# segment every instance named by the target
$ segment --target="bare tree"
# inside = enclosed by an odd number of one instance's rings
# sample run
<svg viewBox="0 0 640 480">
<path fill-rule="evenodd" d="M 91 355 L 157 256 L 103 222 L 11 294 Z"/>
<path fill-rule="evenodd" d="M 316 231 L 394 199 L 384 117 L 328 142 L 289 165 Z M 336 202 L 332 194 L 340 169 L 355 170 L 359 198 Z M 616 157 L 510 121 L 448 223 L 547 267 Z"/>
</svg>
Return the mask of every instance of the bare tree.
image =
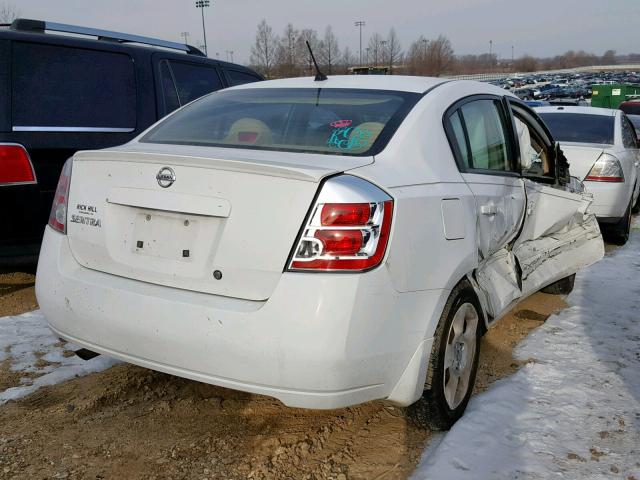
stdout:
<svg viewBox="0 0 640 480">
<path fill-rule="evenodd" d="M 298 38 L 298 49 L 297 49 L 299 57 L 298 62 L 302 67 L 305 70 L 310 74 L 313 70 L 313 63 L 306 44 L 308 42 L 313 52 L 317 57 L 319 43 L 317 31 L 313 29 L 302 29 Z"/>
<path fill-rule="evenodd" d="M 414 75 L 420 75 L 425 73 L 427 53 L 428 41 L 422 34 L 418 39 L 411 44 L 408 51 L 405 59 L 406 61 L 406 65 L 407 73 Z"/>
<path fill-rule="evenodd" d="M 601 59 L 602 64 L 605 65 L 612 65 L 616 63 L 616 51 L 614 50 L 607 50 L 603 55 Z"/>
<path fill-rule="evenodd" d="M 385 43 L 385 56 L 387 64 L 389 67 L 389 73 L 392 73 L 393 67 L 394 64 L 398 63 L 401 58 L 402 54 L 402 50 L 401 45 L 397 36 L 394 28 L 391 28 Z"/>
<path fill-rule="evenodd" d="M 533 72 L 539 69 L 539 64 L 538 60 L 530 55 L 525 55 L 518 59 L 514 63 L 514 70 L 517 72 Z"/>
<path fill-rule="evenodd" d="M 374 33 L 370 39 L 368 47 L 370 60 L 374 66 L 377 66 L 382 57 L 383 41 L 384 41 L 382 37 L 379 33 Z"/>
<path fill-rule="evenodd" d="M 276 50 L 278 43 L 278 39 L 271 28 L 264 19 L 258 26 L 254 45 L 251 47 L 251 54 L 250 61 L 253 66 L 267 77 L 270 77 L 272 69 L 274 65 L 276 56 Z"/>
<path fill-rule="evenodd" d="M 3 3 L 0 7 L 0 24 L 8 24 L 12 22 L 20 15 L 20 13 L 15 6 L 15 5 L 7 3 Z"/>
<path fill-rule="evenodd" d="M 345 47 L 345 48 L 340 58 L 339 63 L 340 69 L 340 73 L 344 74 L 348 74 L 350 67 L 356 65 L 358 60 L 349 47 Z"/>
<path fill-rule="evenodd" d="M 331 26 L 327 26 L 325 32 L 323 40 L 319 43 L 321 63 L 326 66 L 328 75 L 332 73 L 332 68 L 337 62 L 340 54 L 339 50 L 338 41 L 333 32 Z"/>
<path fill-rule="evenodd" d="M 452 67 L 454 59 L 454 52 L 449 39 L 443 35 L 439 35 L 437 39 L 430 41 L 427 46 L 426 53 L 426 73 L 430 75 L 438 76 L 448 71 Z"/>
<path fill-rule="evenodd" d="M 297 55 L 299 31 L 291 24 L 288 24 L 285 28 L 282 35 L 279 40 L 276 63 L 277 65 L 278 76 L 283 77 L 290 77 L 298 74 Z"/>
</svg>

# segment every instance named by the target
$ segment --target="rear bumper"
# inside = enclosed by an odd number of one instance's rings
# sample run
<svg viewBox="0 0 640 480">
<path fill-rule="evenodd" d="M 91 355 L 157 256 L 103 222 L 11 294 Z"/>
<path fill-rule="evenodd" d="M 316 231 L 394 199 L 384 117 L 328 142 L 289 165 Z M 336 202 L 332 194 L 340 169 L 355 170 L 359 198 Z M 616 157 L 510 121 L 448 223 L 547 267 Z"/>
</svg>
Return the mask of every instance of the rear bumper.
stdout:
<svg viewBox="0 0 640 480">
<path fill-rule="evenodd" d="M 587 191 L 593 193 L 594 199 L 589 208 L 589 212 L 594 213 L 599 220 L 604 222 L 611 221 L 616 221 L 624 216 L 632 194 L 631 186 L 625 182 L 621 183 L 593 182 L 585 182 L 585 187 Z"/>
<path fill-rule="evenodd" d="M 363 274 L 341 275 L 285 273 L 269 300 L 261 303 L 175 289 L 122 278 L 81 267 L 74 259 L 66 237 L 47 228 L 38 267 L 36 293 L 41 307 L 51 327 L 57 334 L 89 349 L 149 368 L 216 385 L 276 397 L 289 406 L 312 408 L 335 408 L 385 398 L 401 405 L 412 404 L 421 395 L 434 330 L 449 292 L 443 290 L 399 293 L 393 289 L 385 267 Z"/>
</svg>

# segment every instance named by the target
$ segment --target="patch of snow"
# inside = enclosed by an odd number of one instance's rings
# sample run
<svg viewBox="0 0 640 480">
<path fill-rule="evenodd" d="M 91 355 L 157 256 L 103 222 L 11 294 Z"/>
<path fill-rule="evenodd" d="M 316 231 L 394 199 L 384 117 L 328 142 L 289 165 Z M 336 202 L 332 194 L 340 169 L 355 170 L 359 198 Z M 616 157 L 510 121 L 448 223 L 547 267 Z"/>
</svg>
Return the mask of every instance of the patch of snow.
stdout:
<svg viewBox="0 0 640 480">
<path fill-rule="evenodd" d="M 85 361 L 74 355 L 65 357 L 65 350 L 76 350 L 80 348 L 69 343 L 62 342 L 51 332 L 43 315 L 39 310 L 16 316 L 0 317 L 0 362 L 9 360 L 11 371 L 26 374 L 21 378 L 19 386 L 12 387 L 0 392 L 0 404 L 26 396 L 32 393 L 42 386 L 53 385 L 73 378 L 82 376 L 108 368 L 119 362 L 108 357 L 101 356 Z"/>
<path fill-rule="evenodd" d="M 429 447 L 412 478 L 436 480 L 497 479 L 640 479 L 640 232 L 636 223 L 629 243 L 578 275 L 574 291 L 567 299 L 570 307 L 549 318 L 545 324 L 535 330 L 516 348 L 515 355 L 520 360 L 533 360 L 515 374 L 495 383 L 485 392 L 472 398 L 465 414 L 444 437 L 435 449 Z"/>
</svg>

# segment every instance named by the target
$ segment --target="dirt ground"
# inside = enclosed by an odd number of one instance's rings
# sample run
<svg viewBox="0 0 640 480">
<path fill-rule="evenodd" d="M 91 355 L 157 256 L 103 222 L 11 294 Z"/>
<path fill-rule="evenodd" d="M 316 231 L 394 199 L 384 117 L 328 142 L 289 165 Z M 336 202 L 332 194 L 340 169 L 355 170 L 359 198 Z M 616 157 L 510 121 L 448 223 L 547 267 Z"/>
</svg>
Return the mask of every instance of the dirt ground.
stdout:
<svg viewBox="0 0 640 480">
<path fill-rule="evenodd" d="M 103 372 L 42 389 L 21 401 L 8 403 L 0 407 L 0 479 L 170 479 L 243 479 L 247 478 L 312 479 L 316 478 L 385 480 L 407 478 L 415 468 L 432 435 L 420 422 L 413 409 L 401 409 L 382 402 L 373 402 L 354 407 L 330 411 L 315 411 L 286 408 L 277 400 L 194 382 L 133 366 L 122 364 Z M 488 332 L 483 341 L 476 391 L 483 390 L 492 382 L 515 371 L 519 366 L 512 356 L 513 347 L 551 314 L 566 305 L 561 297 L 539 293 L 526 300 Z M 0 316 L 17 314 L 36 308 L 33 274 L 12 273 L 0 275 Z M 15 383 L 6 365 L 0 365 L 0 386 Z"/>
</svg>

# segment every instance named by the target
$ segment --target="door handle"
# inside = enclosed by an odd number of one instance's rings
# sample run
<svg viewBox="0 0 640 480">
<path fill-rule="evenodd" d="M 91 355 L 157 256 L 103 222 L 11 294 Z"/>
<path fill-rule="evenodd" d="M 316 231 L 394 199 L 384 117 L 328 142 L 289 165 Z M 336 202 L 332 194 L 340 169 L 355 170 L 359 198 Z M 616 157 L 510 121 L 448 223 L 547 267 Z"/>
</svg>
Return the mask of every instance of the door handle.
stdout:
<svg viewBox="0 0 640 480">
<path fill-rule="evenodd" d="M 495 215 L 497 213 L 497 209 L 496 205 L 492 204 L 488 204 L 486 205 L 481 205 L 480 210 L 481 214 L 491 216 L 491 215 Z"/>
</svg>

